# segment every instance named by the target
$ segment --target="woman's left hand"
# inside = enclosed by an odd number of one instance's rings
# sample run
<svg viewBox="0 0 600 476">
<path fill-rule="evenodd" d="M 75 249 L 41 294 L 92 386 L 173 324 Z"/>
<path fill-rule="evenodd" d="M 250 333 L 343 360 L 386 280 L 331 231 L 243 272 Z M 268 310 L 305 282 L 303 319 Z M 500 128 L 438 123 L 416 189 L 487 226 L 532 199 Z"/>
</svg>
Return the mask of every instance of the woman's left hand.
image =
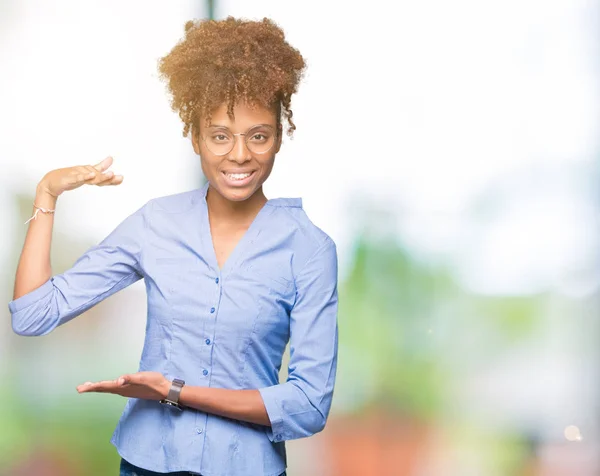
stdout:
<svg viewBox="0 0 600 476">
<path fill-rule="evenodd" d="M 102 381 L 94 383 L 90 381 L 76 387 L 79 393 L 95 392 L 104 393 L 112 393 L 126 397 L 153 400 L 161 400 L 167 397 L 171 384 L 161 373 L 157 372 L 144 371 L 131 374 L 124 375 L 114 380 L 108 381 Z"/>
</svg>

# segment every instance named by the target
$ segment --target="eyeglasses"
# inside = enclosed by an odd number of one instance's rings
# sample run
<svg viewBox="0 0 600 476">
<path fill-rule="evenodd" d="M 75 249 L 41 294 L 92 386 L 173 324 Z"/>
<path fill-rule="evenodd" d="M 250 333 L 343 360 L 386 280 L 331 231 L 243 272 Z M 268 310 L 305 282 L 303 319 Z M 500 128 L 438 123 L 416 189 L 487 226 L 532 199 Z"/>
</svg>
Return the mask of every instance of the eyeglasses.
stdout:
<svg viewBox="0 0 600 476">
<path fill-rule="evenodd" d="M 201 137 L 209 151 L 214 154 L 220 156 L 227 155 L 233 150 L 237 136 L 244 136 L 245 144 L 249 151 L 256 154 L 263 154 L 269 151 L 274 145 L 277 134 L 274 128 L 268 125 L 257 125 L 252 127 L 244 133 L 233 133 L 228 129 L 224 127 L 214 127 L 206 132 L 204 137 Z"/>
</svg>

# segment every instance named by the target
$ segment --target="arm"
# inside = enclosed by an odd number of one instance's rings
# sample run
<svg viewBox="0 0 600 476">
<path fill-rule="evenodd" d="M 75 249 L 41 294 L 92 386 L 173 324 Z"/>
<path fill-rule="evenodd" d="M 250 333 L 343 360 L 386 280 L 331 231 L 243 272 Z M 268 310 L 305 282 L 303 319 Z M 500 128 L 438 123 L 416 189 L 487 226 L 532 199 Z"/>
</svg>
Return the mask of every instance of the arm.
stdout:
<svg viewBox="0 0 600 476">
<path fill-rule="evenodd" d="M 271 424 L 267 434 L 271 441 L 289 440 L 313 435 L 324 428 L 331 405 L 336 374 L 338 339 L 337 312 L 338 303 L 337 286 L 337 255 L 335 245 L 329 238 L 306 264 L 296 279 L 297 288 L 296 301 L 290 316 L 290 357 L 288 378 L 285 383 L 259 389 Z"/>
<path fill-rule="evenodd" d="M 271 425 L 261 396 L 259 390 L 231 390 L 227 389 L 190 386 L 186 385 L 181 389 L 180 400 L 181 405 L 199 410 L 203 412 L 209 413 L 229 418 L 267 426 Z"/>
<path fill-rule="evenodd" d="M 271 425 L 260 394 L 258 390 L 235 390 L 194 386 L 185 385 L 181 390 L 179 402 L 182 406 L 229 418 L 267 426 Z M 104 393 L 112 393 L 131 398 L 139 398 L 159 401 L 167 397 L 172 382 L 159 372 L 144 371 L 125 375 L 114 380 L 97 382 L 95 383 L 89 382 L 76 386 L 79 393 L 97 392 Z"/>
<path fill-rule="evenodd" d="M 13 297 L 13 301 L 38 288 L 44 283 L 49 280 L 52 274 L 50 255 L 52 233 L 55 215 L 38 213 L 37 219 L 31 220 L 26 236 L 16 273 Z M 45 175 L 36 188 L 36 194 L 34 202 L 38 207 L 54 210 L 59 196 L 65 191 L 75 189 L 85 184 L 102 186 L 109 185 L 119 185 L 122 181 L 122 176 L 114 176 L 112 172 L 107 170 L 112 163 L 112 158 L 107 158 L 95 166 L 78 166 L 54 170 Z M 35 207 L 32 213 L 36 212 Z"/>
<path fill-rule="evenodd" d="M 139 265 L 145 223 L 144 206 L 127 218 L 104 240 L 84 253 L 69 270 L 52 278 L 48 258 L 42 271 L 34 272 L 43 266 L 34 260 L 40 256 L 35 249 L 40 244 L 31 240 L 28 245 L 31 249 L 29 253 L 25 253 L 20 262 L 15 294 L 16 298 L 9 303 L 13 329 L 17 334 L 30 336 L 47 334 L 60 325 L 79 315 L 104 299 L 143 277 Z M 49 235 L 51 231 L 49 224 L 44 222 L 49 216 L 43 215 L 30 223 L 40 233 L 45 230 Z M 31 276 L 40 281 L 46 279 L 40 286 Z M 43 258 L 49 254 L 49 250 L 45 250 Z"/>
<path fill-rule="evenodd" d="M 31 220 L 26 236 L 16 273 L 13 297 L 14 300 L 36 289 L 49 279 L 52 273 L 50 258 L 51 239 L 55 215 L 38 213 L 38 218 Z M 38 185 L 36 190 L 35 203 L 38 207 L 54 210 L 57 202 L 57 197 L 51 195 Z M 36 212 L 34 208 L 32 213 Z"/>
</svg>

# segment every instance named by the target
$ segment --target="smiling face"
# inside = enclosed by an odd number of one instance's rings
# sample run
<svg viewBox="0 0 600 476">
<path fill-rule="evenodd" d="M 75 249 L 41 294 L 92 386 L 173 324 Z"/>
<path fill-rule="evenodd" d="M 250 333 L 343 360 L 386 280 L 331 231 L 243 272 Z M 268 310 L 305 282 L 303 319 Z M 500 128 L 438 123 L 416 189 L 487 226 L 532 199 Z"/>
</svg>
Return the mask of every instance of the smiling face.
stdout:
<svg viewBox="0 0 600 476">
<path fill-rule="evenodd" d="M 262 186 L 271 173 L 275 157 L 281 146 L 281 128 L 274 110 L 260 107 L 250 108 L 244 103 L 237 103 L 233 109 L 233 118 L 228 116 L 226 103 L 214 110 L 209 125 L 202 119 L 198 129 L 193 131 L 192 140 L 194 151 L 200 155 L 202 169 L 211 187 L 227 200 L 238 202 L 250 199 L 258 190 L 262 195 Z M 268 146 L 272 139 L 272 147 Z"/>
</svg>

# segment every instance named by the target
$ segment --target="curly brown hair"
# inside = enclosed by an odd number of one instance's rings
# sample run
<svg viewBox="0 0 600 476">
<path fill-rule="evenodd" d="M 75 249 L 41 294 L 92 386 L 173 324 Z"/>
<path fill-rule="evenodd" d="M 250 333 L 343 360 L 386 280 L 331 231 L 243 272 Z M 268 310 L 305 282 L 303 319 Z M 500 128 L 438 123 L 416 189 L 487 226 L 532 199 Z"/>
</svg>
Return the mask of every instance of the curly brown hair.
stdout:
<svg viewBox="0 0 600 476">
<path fill-rule="evenodd" d="M 258 21 L 247 21 L 230 17 L 219 21 L 188 21 L 185 25 L 185 36 L 168 54 L 159 60 L 160 77 L 166 82 L 172 98 L 170 107 L 178 113 L 184 124 L 183 135 L 187 136 L 190 130 L 198 126 L 200 117 L 210 122 L 212 112 L 223 103 L 227 103 L 228 113 L 233 118 L 233 107 L 241 99 L 251 106 L 257 105 L 274 109 L 279 123 L 285 117 L 289 124 L 287 133 L 290 137 L 296 128 L 292 120 L 291 97 L 296 92 L 305 69 L 305 62 L 299 51 L 287 43 L 281 28 L 268 18 Z"/>
</svg>

